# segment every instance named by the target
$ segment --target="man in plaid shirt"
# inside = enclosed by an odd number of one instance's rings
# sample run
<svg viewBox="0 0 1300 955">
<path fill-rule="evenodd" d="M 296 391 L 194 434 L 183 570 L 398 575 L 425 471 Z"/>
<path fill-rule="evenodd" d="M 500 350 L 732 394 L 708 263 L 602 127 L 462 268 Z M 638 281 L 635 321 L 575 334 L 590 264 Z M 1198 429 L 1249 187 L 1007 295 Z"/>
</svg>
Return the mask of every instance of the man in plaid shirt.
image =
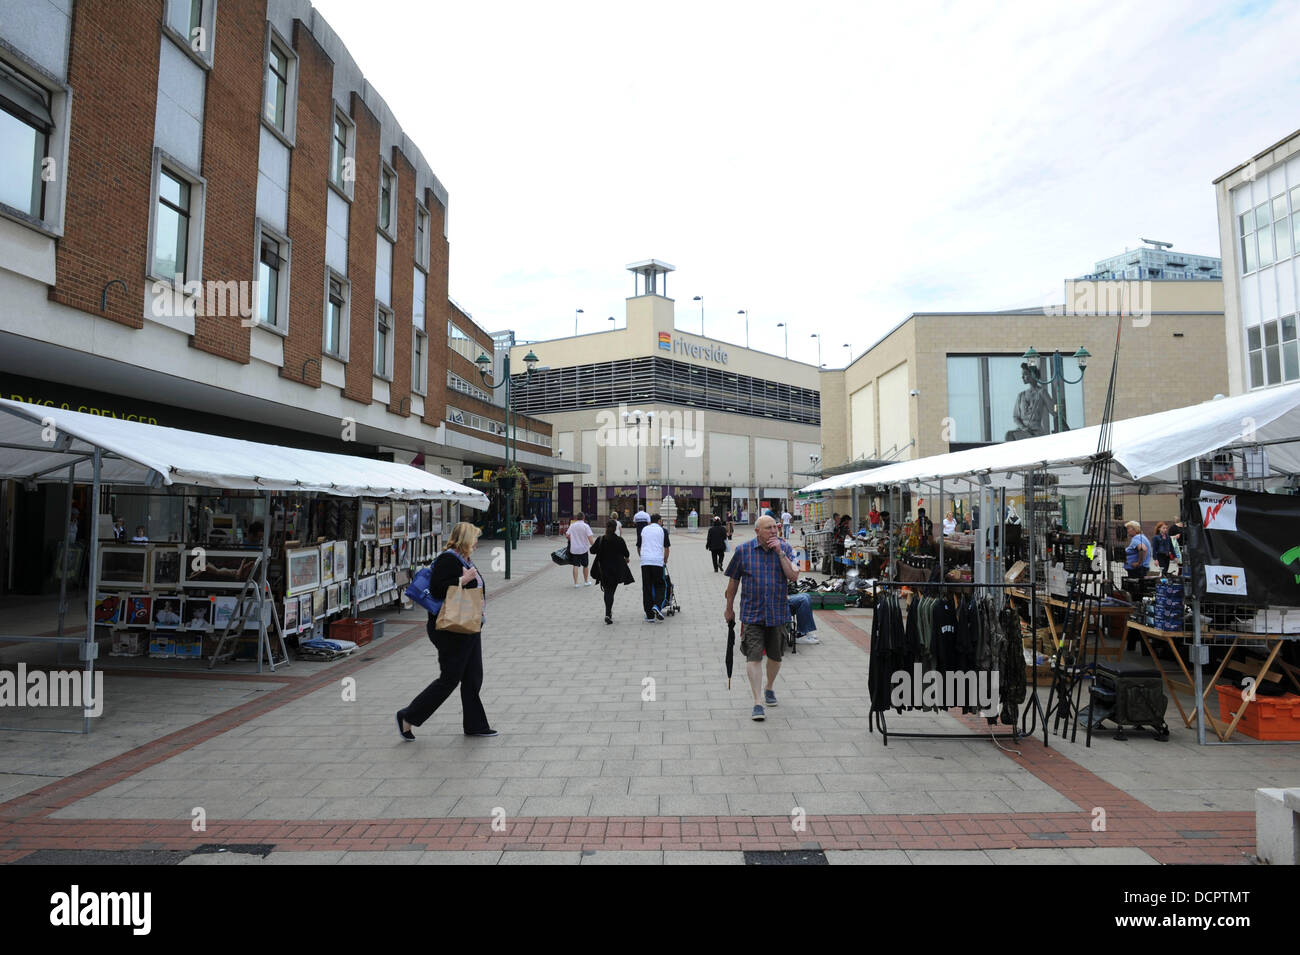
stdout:
<svg viewBox="0 0 1300 955">
<path fill-rule="evenodd" d="M 765 706 L 777 706 L 773 685 L 780 668 L 783 646 L 787 637 L 790 614 L 787 583 L 797 580 L 798 571 L 793 564 L 793 550 L 780 539 L 778 523 L 768 514 L 757 519 L 755 539 L 737 547 L 726 571 L 729 581 L 726 592 L 725 620 L 730 623 L 735 620 L 734 601 L 737 590 L 741 590 L 742 651 L 746 657 L 747 674 L 754 696 L 752 719 L 759 722 L 765 719 Z M 762 696 L 762 659 L 765 650 L 767 655 L 767 684 Z"/>
</svg>

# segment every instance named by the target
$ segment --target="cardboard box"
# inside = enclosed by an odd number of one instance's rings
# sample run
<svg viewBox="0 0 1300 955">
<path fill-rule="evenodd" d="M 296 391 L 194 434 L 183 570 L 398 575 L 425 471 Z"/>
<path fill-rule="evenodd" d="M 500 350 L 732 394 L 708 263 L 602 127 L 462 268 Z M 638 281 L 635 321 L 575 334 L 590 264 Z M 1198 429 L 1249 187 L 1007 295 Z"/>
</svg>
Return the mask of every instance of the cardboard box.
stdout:
<svg viewBox="0 0 1300 955">
<path fill-rule="evenodd" d="M 1007 583 L 1024 583 L 1028 581 L 1029 575 L 1029 566 L 1027 562 L 1023 561 L 1017 561 L 1013 565 L 1006 573 L 1005 578 Z"/>
</svg>

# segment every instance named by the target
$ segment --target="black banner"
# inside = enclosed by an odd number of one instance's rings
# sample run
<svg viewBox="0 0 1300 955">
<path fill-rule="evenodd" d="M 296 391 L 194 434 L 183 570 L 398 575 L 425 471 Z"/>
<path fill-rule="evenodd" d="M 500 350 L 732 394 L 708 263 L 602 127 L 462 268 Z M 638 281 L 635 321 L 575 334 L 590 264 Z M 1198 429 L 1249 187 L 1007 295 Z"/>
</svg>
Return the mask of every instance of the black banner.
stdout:
<svg viewBox="0 0 1300 955">
<path fill-rule="evenodd" d="M 1300 496 L 1256 492 L 1193 480 L 1184 484 L 1184 511 L 1189 517 L 1186 539 L 1193 561 L 1195 591 L 1203 601 L 1300 607 Z"/>
</svg>

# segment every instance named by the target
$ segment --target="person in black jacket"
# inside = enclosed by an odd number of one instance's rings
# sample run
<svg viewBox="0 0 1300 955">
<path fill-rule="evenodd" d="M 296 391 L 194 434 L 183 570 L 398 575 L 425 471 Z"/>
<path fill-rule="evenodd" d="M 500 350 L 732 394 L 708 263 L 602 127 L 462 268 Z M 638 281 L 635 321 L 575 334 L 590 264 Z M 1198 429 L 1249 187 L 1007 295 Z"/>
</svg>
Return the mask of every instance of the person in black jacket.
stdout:
<svg viewBox="0 0 1300 955">
<path fill-rule="evenodd" d="M 619 532 L 619 522 L 613 518 L 607 522 L 605 534 L 596 540 L 592 547 L 605 604 L 605 624 L 612 624 L 612 610 L 615 591 L 619 583 L 630 582 L 631 573 L 629 567 L 630 553 L 625 541 Z"/>
<path fill-rule="evenodd" d="M 706 547 L 711 553 L 714 572 L 720 572 L 723 568 L 723 556 L 726 550 L 727 532 L 719 517 L 715 516 L 708 531 L 706 542 Z"/>
<path fill-rule="evenodd" d="M 498 736 L 498 732 L 490 727 L 479 694 L 483 679 L 481 633 L 466 634 L 436 629 L 436 615 L 428 613 L 427 632 L 438 653 L 441 674 L 405 708 L 396 712 L 397 727 L 403 740 L 415 740 L 410 728 L 421 726 L 459 685 L 463 712 L 463 730 L 466 735 L 484 737 Z M 448 588 L 454 584 L 466 589 L 485 587 L 483 581 L 470 559 L 481 531 L 471 524 L 462 522 L 455 525 L 448 540 L 448 548 L 434 561 L 429 588 L 430 596 L 439 601 L 445 600 Z"/>
</svg>

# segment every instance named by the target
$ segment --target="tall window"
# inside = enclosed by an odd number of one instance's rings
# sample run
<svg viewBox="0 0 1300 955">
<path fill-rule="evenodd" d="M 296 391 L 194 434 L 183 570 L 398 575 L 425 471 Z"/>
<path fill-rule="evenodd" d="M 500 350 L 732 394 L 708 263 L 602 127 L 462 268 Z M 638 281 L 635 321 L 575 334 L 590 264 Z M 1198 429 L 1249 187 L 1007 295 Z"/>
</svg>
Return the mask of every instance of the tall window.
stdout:
<svg viewBox="0 0 1300 955">
<path fill-rule="evenodd" d="M 426 392 L 427 358 L 427 336 L 424 331 L 416 329 L 413 333 L 412 368 L 412 391 L 423 396 Z"/>
<path fill-rule="evenodd" d="M 160 171 L 157 213 L 156 217 L 153 271 L 155 275 L 168 278 L 179 276 L 182 284 L 188 277 L 188 256 L 191 203 L 191 185 L 164 166 Z"/>
<path fill-rule="evenodd" d="M 475 361 L 484 350 L 479 344 L 471 339 L 449 320 L 448 325 L 448 339 L 449 347 L 471 361 Z"/>
<path fill-rule="evenodd" d="M 37 219 L 44 218 L 45 183 L 42 177 L 43 161 L 48 149 L 48 136 L 53 126 L 50 110 L 50 96 L 47 92 L 0 64 L 0 202 Z"/>
<path fill-rule="evenodd" d="M 345 121 L 342 114 L 336 111 L 334 115 L 331 148 L 331 166 L 330 173 L 331 181 L 342 190 L 347 191 L 347 182 L 346 178 L 349 138 L 352 128 L 350 124 Z"/>
<path fill-rule="evenodd" d="M 267 70 L 264 111 L 266 119 L 278 130 L 286 133 L 287 113 L 288 79 L 289 72 L 288 57 L 275 41 L 270 46 Z"/>
<path fill-rule="evenodd" d="M 393 319 L 392 311 L 382 306 L 376 306 L 375 330 L 374 375 L 383 378 L 391 378 L 392 354 Z"/>
<path fill-rule="evenodd" d="M 259 320 L 263 323 L 283 331 L 287 329 L 287 315 L 285 311 L 283 288 L 287 263 L 283 244 L 273 236 L 263 231 L 260 241 L 258 274 L 259 292 Z"/>
<path fill-rule="evenodd" d="M 428 235 L 429 213 L 417 204 L 415 215 L 415 241 L 414 256 L 417 266 L 423 269 L 428 269 Z"/>
<path fill-rule="evenodd" d="M 324 352 L 342 360 L 345 356 L 344 339 L 347 323 L 348 288 L 343 280 L 331 274 L 328 281 L 328 290 L 324 328 L 323 347 Z"/>
<path fill-rule="evenodd" d="M 1053 374 L 1050 356 L 1041 356 L 1037 367 L 1040 395 L 1036 394 L 1034 384 L 1026 381 L 1022 357 L 1005 355 L 948 355 L 947 361 L 948 416 L 952 419 L 949 443 L 955 445 L 1002 442 L 1009 432 L 1033 430 L 1043 424 L 1042 407 L 1047 407 L 1047 429 L 1054 431 L 1057 427 L 1053 389 L 1065 397 L 1060 416 L 1061 430 L 1077 429 L 1085 425 L 1083 411 L 1083 388 L 1077 363 L 1071 354 L 1062 357 L 1063 375 L 1075 383 L 1049 385 L 1045 382 Z M 1016 420 L 1018 410 L 1022 420 Z"/>
<path fill-rule="evenodd" d="M 1252 388 L 1300 380 L 1300 344 L 1297 340 L 1297 315 L 1290 315 L 1277 320 L 1273 320 L 1247 329 L 1248 361 Z"/>
<path fill-rule="evenodd" d="M 381 164 L 380 189 L 378 217 L 379 227 L 384 231 L 391 234 L 393 218 L 392 213 L 395 175 L 387 166 Z"/>
</svg>

